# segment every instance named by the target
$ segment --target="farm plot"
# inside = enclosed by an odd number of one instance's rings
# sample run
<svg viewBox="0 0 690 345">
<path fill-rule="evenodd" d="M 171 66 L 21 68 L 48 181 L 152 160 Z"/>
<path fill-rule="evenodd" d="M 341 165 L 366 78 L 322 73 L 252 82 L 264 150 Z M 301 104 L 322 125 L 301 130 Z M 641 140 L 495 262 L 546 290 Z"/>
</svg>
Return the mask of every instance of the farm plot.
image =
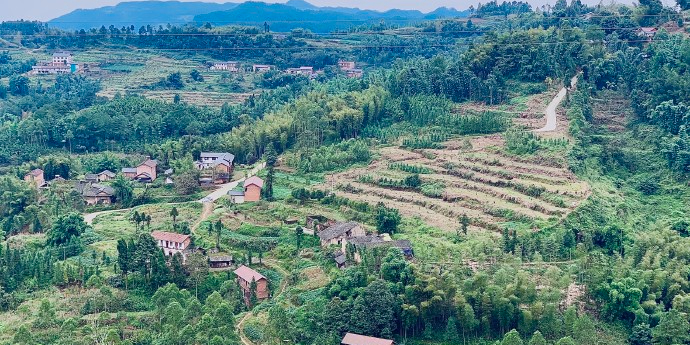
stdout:
<svg viewBox="0 0 690 345">
<path fill-rule="evenodd" d="M 587 183 L 580 181 L 561 163 L 553 161 L 545 161 L 537 156 L 527 158 L 504 155 L 496 148 L 503 145 L 500 136 L 481 136 L 470 139 L 473 149 L 465 150 L 458 148 L 457 140 L 444 143 L 444 148 L 411 150 L 398 147 L 385 147 L 380 150 L 380 157 L 365 168 L 358 168 L 328 176 L 323 188 L 334 186 L 336 194 L 355 200 L 368 202 L 374 204 L 380 202 L 400 210 L 403 215 L 409 217 L 418 217 L 428 224 L 449 231 L 455 231 L 459 226 L 459 218 L 464 214 L 471 219 L 470 231 L 502 231 L 501 223 L 516 222 L 531 224 L 535 221 L 556 220 L 564 217 L 588 197 L 590 188 Z M 405 178 L 418 173 L 421 181 L 413 188 L 404 184 Z"/>
</svg>

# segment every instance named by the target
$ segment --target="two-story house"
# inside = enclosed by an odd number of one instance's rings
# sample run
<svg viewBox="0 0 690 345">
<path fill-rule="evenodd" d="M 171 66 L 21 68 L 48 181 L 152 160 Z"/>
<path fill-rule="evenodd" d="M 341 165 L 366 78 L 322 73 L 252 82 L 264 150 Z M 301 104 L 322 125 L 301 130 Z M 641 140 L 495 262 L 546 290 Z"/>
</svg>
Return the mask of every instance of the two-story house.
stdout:
<svg viewBox="0 0 690 345">
<path fill-rule="evenodd" d="M 211 68 L 209 69 L 219 71 L 238 72 L 239 70 L 239 63 L 236 61 L 228 61 L 226 62 L 215 62 Z"/>
<path fill-rule="evenodd" d="M 154 231 L 150 234 L 157 242 L 158 247 L 162 249 L 165 256 L 171 256 L 177 253 L 181 253 L 183 260 L 186 259 L 186 251 L 189 247 L 191 243 L 191 237 L 188 235 L 159 231 Z"/>
<path fill-rule="evenodd" d="M 44 176 L 44 171 L 41 169 L 35 169 L 27 173 L 24 177 L 24 181 L 28 183 L 33 184 L 37 189 L 46 185 L 46 182 Z"/>
<path fill-rule="evenodd" d="M 237 278 L 238 283 L 243 292 L 244 299 L 247 306 L 250 306 L 252 291 L 252 282 L 256 282 L 256 287 L 255 292 L 257 300 L 263 300 L 270 297 L 267 278 L 258 272 L 246 266 L 243 265 L 234 271 Z"/>
<path fill-rule="evenodd" d="M 156 171 L 158 162 L 155 160 L 148 159 L 136 167 L 136 174 L 135 179 L 141 182 L 150 182 L 154 181 L 157 177 L 157 173 Z"/>
<path fill-rule="evenodd" d="M 263 186 L 264 181 L 257 176 L 253 176 L 245 180 L 244 185 L 244 202 L 255 202 L 261 200 L 261 193 Z"/>
</svg>

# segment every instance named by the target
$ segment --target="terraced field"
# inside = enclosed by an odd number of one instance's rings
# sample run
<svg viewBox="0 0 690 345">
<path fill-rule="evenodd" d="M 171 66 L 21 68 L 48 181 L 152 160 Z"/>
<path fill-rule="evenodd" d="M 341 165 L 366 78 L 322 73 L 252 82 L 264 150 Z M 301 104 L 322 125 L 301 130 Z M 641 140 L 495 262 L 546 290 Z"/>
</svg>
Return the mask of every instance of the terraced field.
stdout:
<svg viewBox="0 0 690 345">
<path fill-rule="evenodd" d="M 562 163 L 552 159 L 516 157 L 503 154 L 500 148 L 503 144 L 500 135 L 472 137 L 472 150 L 461 150 L 455 141 L 446 142 L 443 149 L 426 149 L 412 150 L 399 147 L 385 147 L 380 150 L 380 157 L 365 168 L 359 168 L 328 176 L 326 186 L 335 186 L 336 194 L 355 200 L 368 202 L 374 204 L 380 202 L 398 209 L 404 216 L 420 218 L 428 224 L 450 231 L 455 231 L 459 226 L 458 218 L 464 214 L 471 218 L 471 230 L 501 231 L 500 223 L 555 219 L 563 218 L 589 196 L 590 189 L 587 183 L 578 180 Z M 410 175 L 411 168 L 419 171 L 422 184 L 420 188 L 391 187 L 387 181 L 399 181 Z M 426 186 L 433 187 L 437 192 L 429 193 Z"/>
</svg>

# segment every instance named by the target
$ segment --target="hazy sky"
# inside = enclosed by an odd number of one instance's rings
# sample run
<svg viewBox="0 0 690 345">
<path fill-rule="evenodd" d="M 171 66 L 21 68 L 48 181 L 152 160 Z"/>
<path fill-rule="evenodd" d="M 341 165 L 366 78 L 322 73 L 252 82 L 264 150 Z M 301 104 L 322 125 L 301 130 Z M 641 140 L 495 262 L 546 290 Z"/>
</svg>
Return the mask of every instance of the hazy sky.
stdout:
<svg viewBox="0 0 690 345">
<path fill-rule="evenodd" d="M 94 8 L 118 4 L 121 0 L 0 0 L 0 20 L 28 19 L 33 20 L 49 20 L 79 8 Z M 358 7 L 364 9 L 386 10 L 391 8 L 410 9 L 417 9 L 427 12 L 441 6 L 454 7 L 458 9 L 465 9 L 480 2 L 486 3 L 490 0 L 476 1 L 472 0 L 354 0 L 307 0 L 312 4 L 320 6 L 335 6 Z M 541 5 L 545 3 L 555 3 L 555 0 L 526 0 L 534 5 Z M 242 2 L 242 0 L 201 0 L 207 2 Z M 584 0 L 583 3 L 594 4 L 599 3 L 599 0 Z M 284 2 L 287 0 L 262 0 L 266 2 Z M 629 3 L 634 0 L 617 0 L 617 2 Z M 613 0 L 600 0 L 604 3 L 609 3 Z"/>
</svg>

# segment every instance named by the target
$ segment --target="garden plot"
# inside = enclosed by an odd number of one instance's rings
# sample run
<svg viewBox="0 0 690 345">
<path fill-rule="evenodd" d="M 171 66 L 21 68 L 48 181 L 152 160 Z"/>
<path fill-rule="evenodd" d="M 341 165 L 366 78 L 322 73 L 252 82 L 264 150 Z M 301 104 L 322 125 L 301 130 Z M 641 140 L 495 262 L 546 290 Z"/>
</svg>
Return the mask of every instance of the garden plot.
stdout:
<svg viewBox="0 0 690 345">
<path fill-rule="evenodd" d="M 381 201 L 388 206 L 396 208 L 405 216 L 419 218 L 428 224 L 449 231 L 455 231 L 459 226 L 459 218 L 466 214 L 471 220 L 470 230 L 502 231 L 501 223 L 520 222 L 531 224 L 535 221 L 556 220 L 564 217 L 580 204 L 590 193 L 588 184 L 579 180 L 561 163 L 538 156 L 516 157 L 503 154 L 498 149 L 503 143 L 499 135 L 471 137 L 472 149 L 462 149 L 460 142 L 465 139 L 447 141 L 442 149 L 424 149 L 414 150 L 397 147 L 385 147 L 380 150 L 379 158 L 366 167 L 353 169 L 328 176 L 324 186 L 335 186 L 336 194 L 355 200 L 376 204 Z M 418 172 L 422 186 L 412 187 L 402 185 L 402 179 Z"/>
</svg>

